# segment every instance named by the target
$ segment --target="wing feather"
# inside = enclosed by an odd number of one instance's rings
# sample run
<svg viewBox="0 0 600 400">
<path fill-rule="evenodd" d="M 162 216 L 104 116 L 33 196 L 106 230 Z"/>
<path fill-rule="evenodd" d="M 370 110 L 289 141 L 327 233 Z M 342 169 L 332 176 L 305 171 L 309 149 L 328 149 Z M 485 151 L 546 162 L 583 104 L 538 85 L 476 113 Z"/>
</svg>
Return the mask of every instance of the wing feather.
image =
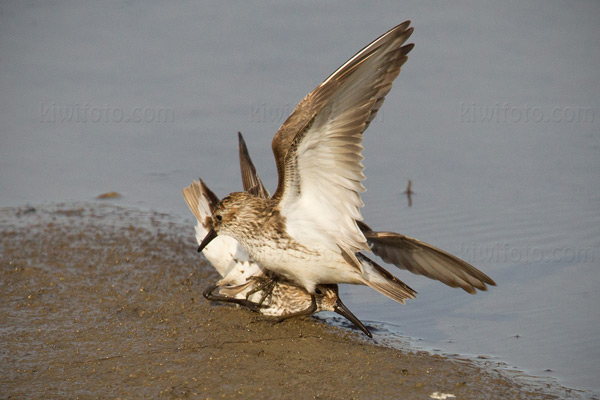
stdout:
<svg viewBox="0 0 600 400">
<path fill-rule="evenodd" d="M 211 191 L 201 179 L 197 181 L 193 181 L 192 184 L 182 190 L 184 198 L 190 209 L 199 222 L 207 232 L 210 228 L 210 218 L 214 210 L 219 202 L 219 198 Z"/>
<path fill-rule="evenodd" d="M 251 260 L 246 251 L 234 238 L 221 234 L 202 251 L 205 256 L 223 278 L 218 282 L 218 286 L 230 284 L 238 285 L 246 282 L 248 278 L 254 276 L 259 277 L 267 274 L 262 267 Z M 196 238 L 199 245 L 212 226 L 211 217 L 219 201 L 217 197 L 200 178 L 197 182 L 192 180 L 192 184 L 182 190 L 186 202 L 198 221 L 195 227 Z"/>
<path fill-rule="evenodd" d="M 257 172 L 249 154 L 245 141 L 241 132 L 238 132 L 239 146 L 239 155 L 243 186 L 245 191 L 254 191 L 258 197 L 266 198 L 270 198 L 270 194 L 262 182 Z"/>
<path fill-rule="evenodd" d="M 376 232 L 363 229 L 365 235 L 372 251 L 379 256 L 386 262 L 416 274 L 437 280 L 451 287 L 459 287 L 470 293 L 475 293 L 476 289 L 487 290 L 486 285 L 497 285 L 492 279 L 476 268 L 464 261 L 440 249 L 419 240 L 393 232 Z M 361 227 L 367 226 L 361 223 Z"/>
<path fill-rule="evenodd" d="M 292 237 L 317 242 L 332 249 L 339 249 L 353 256 L 355 252 L 368 249 L 365 238 L 355 222 L 362 220 L 360 209 L 363 205 L 359 195 L 363 191 L 362 134 L 377 113 L 407 57 L 413 45 L 403 45 L 413 32 L 407 21 L 384 34 L 354 56 L 302 100 L 274 137 L 272 144 L 279 175 L 278 187 L 273 197 L 278 200 L 282 215 L 286 217 Z M 355 264 L 360 269 L 360 263 L 354 258 Z"/>
</svg>

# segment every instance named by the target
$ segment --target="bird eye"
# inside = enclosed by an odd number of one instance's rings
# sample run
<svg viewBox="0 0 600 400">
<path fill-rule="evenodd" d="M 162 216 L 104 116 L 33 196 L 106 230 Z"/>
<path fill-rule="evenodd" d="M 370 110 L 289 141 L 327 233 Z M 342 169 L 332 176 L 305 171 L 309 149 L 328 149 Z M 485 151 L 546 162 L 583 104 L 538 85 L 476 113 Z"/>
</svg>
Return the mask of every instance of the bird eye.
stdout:
<svg viewBox="0 0 600 400">
<path fill-rule="evenodd" d="M 315 293 L 319 295 L 323 295 L 323 293 L 319 288 L 315 288 Z"/>
<path fill-rule="evenodd" d="M 222 221 L 222 216 L 220 215 L 216 215 L 215 217 L 217 220 L 218 221 Z"/>
</svg>

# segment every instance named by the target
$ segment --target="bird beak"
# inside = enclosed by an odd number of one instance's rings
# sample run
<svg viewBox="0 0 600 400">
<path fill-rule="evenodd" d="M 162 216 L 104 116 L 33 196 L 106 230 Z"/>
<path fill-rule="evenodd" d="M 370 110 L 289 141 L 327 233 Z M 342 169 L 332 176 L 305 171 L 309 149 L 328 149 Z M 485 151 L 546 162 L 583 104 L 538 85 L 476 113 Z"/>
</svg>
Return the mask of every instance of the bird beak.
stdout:
<svg viewBox="0 0 600 400">
<path fill-rule="evenodd" d="M 370 338 L 372 338 L 372 334 L 354 314 L 344 305 L 342 301 L 338 298 L 334 307 L 334 312 L 338 313 L 347 319 L 351 322 Z"/>
<path fill-rule="evenodd" d="M 215 230 L 211 228 L 201 243 L 198 248 L 198 252 L 201 252 L 213 239 L 217 237 L 217 234 Z"/>
</svg>

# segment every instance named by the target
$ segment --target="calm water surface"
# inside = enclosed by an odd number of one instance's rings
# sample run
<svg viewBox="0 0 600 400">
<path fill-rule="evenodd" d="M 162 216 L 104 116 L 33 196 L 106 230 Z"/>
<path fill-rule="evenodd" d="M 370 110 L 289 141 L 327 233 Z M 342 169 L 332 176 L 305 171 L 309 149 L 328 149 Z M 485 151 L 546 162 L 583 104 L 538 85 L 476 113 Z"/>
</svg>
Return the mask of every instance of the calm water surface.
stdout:
<svg viewBox="0 0 600 400">
<path fill-rule="evenodd" d="M 403 307 L 366 288 L 343 286 L 342 296 L 358 317 L 373 324 L 385 322 L 390 330 L 417 340 L 421 347 L 465 355 L 490 357 L 535 375 L 554 377 L 567 386 L 598 391 L 600 344 L 600 155 L 599 4 L 595 2 L 461 2 L 452 4 L 411 2 L 382 4 L 375 7 L 330 3 L 312 8 L 267 3 L 218 6 L 149 4 L 133 2 L 108 5 L 95 2 L 23 4 L 17 1 L 0 4 L 0 204 L 4 206 L 68 200 L 91 200 L 107 190 L 123 193 L 120 203 L 171 212 L 193 222 L 179 191 L 200 175 L 220 196 L 241 188 L 237 160 L 237 130 L 244 132 L 261 177 L 272 191 L 276 186 L 276 172 L 269 145 L 273 134 L 298 101 L 357 50 L 396 24 L 411 18 L 416 30 L 411 40 L 417 44 L 379 115 L 365 134 L 366 187 L 364 215 L 367 222 L 378 230 L 395 230 L 426 241 L 467 260 L 491 276 L 499 286 L 476 296 L 403 272 L 397 274 L 419 292 L 418 298 Z M 403 194 L 408 178 L 413 180 L 412 207 Z"/>
</svg>

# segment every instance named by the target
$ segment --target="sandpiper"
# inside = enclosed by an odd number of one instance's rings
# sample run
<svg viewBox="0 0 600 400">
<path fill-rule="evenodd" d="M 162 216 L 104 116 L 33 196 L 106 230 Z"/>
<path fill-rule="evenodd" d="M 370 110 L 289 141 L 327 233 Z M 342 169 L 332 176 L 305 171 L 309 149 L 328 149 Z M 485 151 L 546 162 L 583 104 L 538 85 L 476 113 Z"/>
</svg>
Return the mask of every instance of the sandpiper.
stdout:
<svg viewBox="0 0 600 400">
<path fill-rule="evenodd" d="M 318 285 L 315 299 L 317 307 L 314 311 L 311 306 L 313 297 L 306 290 L 291 282 L 281 279 L 275 279 L 274 275 L 251 260 L 243 248 L 233 238 L 222 235 L 203 249 L 203 253 L 223 278 L 214 285 L 206 289 L 203 294 L 207 299 L 238 304 L 267 316 L 283 319 L 303 315 L 308 315 L 322 311 L 333 311 L 345 317 L 368 336 L 373 337 L 370 332 L 339 298 L 337 285 Z M 197 219 L 196 236 L 199 244 L 210 227 L 210 218 L 219 198 L 205 185 L 204 181 L 200 180 L 183 189 L 184 198 Z M 250 182 L 246 176 L 243 182 Z M 255 178 L 260 179 L 254 174 Z"/>
<path fill-rule="evenodd" d="M 446 252 L 420 240 L 394 232 L 375 231 L 363 221 L 357 221 L 358 226 L 364 235 L 372 252 L 381 258 L 386 262 L 407 270 L 415 274 L 424 276 L 441 282 L 451 287 L 459 287 L 471 294 L 476 293 L 476 289 L 486 290 L 485 284 L 496 285 L 489 277 L 468 263 Z M 242 179 L 244 190 L 253 193 L 258 193 L 262 197 L 270 197 L 269 192 L 264 186 L 254 166 L 242 134 L 238 132 L 240 166 L 242 171 Z M 415 290 L 410 289 L 414 295 Z"/>
<path fill-rule="evenodd" d="M 332 311 L 342 315 L 368 336 L 372 338 L 371 332 L 347 307 L 340 299 L 338 291 L 338 285 L 334 284 L 326 285 L 317 285 L 316 290 L 317 294 L 314 298 L 316 302 L 316 310 L 312 308 L 313 298 L 307 291 L 292 282 L 280 278 L 266 277 L 257 278 L 253 277 L 245 284 L 234 286 L 223 286 L 215 285 L 207 289 L 203 294 L 210 300 L 239 304 L 268 317 L 275 317 L 281 320 L 293 317 L 310 315 L 323 311 Z"/>
<path fill-rule="evenodd" d="M 312 310 L 316 309 L 317 285 L 343 283 L 364 284 L 399 302 L 414 297 L 415 292 L 402 282 L 359 252 L 372 250 L 367 243 L 370 228 L 363 223 L 359 208 L 363 206 L 359 193 L 363 191 L 362 134 L 378 111 L 413 46 L 404 44 L 412 32 L 408 21 L 393 28 L 355 55 L 302 100 L 275 135 L 272 145 L 279 176 L 278 188 L 271 198 L 262 198 L 251 192 L 232 193 L 218 204 L 211 219 L 212 227 L 200 244 L 201 250 L 218 235 L 228 235 L 237 240 L 253 259 L 263 267 L 299 285 L 312 295 Z M 495 283 L 483 273 L 450 255 L 419 241 L 400 235 L 394 237 L 394 244 L 404 246 L 407 251 L 389 253 L 387 258 L 399 266 L 473 293 Z M 371 235 L 371 239 L 379 242 L 384 248 L 389 242 L 387 235 Z"/>
</svg>

